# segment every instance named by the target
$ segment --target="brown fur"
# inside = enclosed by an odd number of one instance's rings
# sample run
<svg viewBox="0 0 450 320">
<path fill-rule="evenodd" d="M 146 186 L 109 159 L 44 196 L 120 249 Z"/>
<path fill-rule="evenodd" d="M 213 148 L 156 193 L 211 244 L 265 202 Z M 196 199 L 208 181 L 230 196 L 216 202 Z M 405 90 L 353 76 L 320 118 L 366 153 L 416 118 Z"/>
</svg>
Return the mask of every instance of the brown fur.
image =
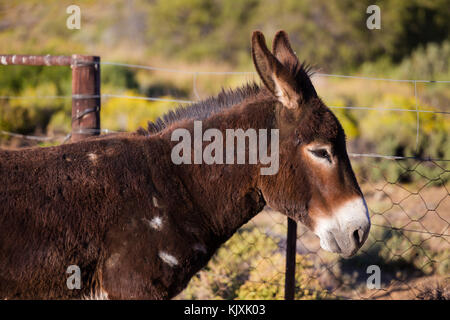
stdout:
<svg viewBox="0 0 450 320">
<path fill-rule="evenodd" d="M 285 60 L 282 45 L 281 52 L 275 53 L 297 86 L 299 108 L 290 109 L 283 106 L 268 89 L 254 87 L 235 99 L 224 96 L 217 98 L 228 102 L 205 117 L 203 112 L 191 113 L 185 111 L 173 114 L 162 123 L 150 125 L 150 130 L 106 136 L 55 147 L 25 149 L 17 151 L 0 151 L 0 298 L 15 299 L 43 298 L 48 299 L 77 298 L 106 292 L 111 299 L 166 299 L 175 296 L 186 286 L 191 277 L 205 265 L 217 249 L 241 226 L 261 211 L 266 204 L 310 227 L 314 225 L 314 207 L 326 207 L 360 192 L 345 151 L 345 135 L 338 121 L 317 96 L 304 67 Z M 172 130 L 183 127 L 193 132 L 193 119 L 203 119 L 203 129 L 216 128 L 224 132 L 228 128 L 280 128 L 280 168 L 278 174 L 271 176 L 259 176 L 260 165 L 174 165 L 170 159 L 171 149 L 177 143 L 170 140 Z M 322 141 L 333 145 L 333 156 L 338 162 L 338 169 L 331 174 L 314 170 L 304 153 L 304 146 L 313 141 Z M 66 285 L 68 265 L 78 265 L 82 273 L 82 290 L 69 290 Z M 160 258 L 160 252 L 167 252 L 178 260 L 177 266 L 171 266 Z M 156 216 L 162 217 L 163 225 L 160 231 L 149 228 L 149 221 Z M 204 246 L 205 252 L 194 248 L 199 245 Z"/>
</svg>

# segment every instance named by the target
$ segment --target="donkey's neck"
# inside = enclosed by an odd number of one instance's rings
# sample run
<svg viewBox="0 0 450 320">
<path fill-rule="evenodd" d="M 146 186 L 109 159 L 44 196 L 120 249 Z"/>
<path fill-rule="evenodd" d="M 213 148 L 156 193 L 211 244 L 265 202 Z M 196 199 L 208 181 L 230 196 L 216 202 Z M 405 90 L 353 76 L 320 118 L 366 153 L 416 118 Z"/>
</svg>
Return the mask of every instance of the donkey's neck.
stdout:
<svg viewBox="0 0 450 320">
<path fill-rule="evenodd" d="M 240 227 L 247 222 L 263 209 L 265 202 L 259 189 L 258 184 L 260 172 L 260 166 L 256 164 L 248 164 L 248 155 L 246 155 L 246 164 L 219 164 L 184 164 L 176 166 L 177 174 L 189 195 L 192 205 L 197 210 L 193 214 L 200 219 L 200 223 L 209 231 L 209 236 L 219 245 L 230 237 Z M 253 101 L 241 103 L 221 113 L 202 121 L 203 132 L 208 129 L 215 128 L 222 132 L 224 149 L 224 163 L 226 154 L 225 145 L 226 129 L 243 130 L 253 129 L 257 132 L 261 129 L 272 129 L 275 123 L 274 105 L 272 101 L 264 100 L 257 103 Z M 183 123 L 182 127 L 188 129 L 194 138 L 193 121 Z M 166 139 L 171 140 L 169 135 L 174 128 L 165 134 Z M 172 148 L 177 142 L 171 142 Z M 210 143 L 203 143 L 203 148 Z"/>
</svg>

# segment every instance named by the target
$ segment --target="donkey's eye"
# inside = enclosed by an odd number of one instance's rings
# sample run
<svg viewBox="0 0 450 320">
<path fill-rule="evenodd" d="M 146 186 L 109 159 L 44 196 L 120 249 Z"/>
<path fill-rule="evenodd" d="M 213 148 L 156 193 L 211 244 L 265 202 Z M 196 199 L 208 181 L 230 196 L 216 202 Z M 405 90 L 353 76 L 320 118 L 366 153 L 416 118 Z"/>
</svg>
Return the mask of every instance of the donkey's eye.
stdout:
<svg viewBox="0 0 450 320">
<path fill-rule="evenodd" d="M 309 150 L 314 156 L 328 160 L 331 164 L 331 159 L 330 155 L 326 149 L 312 149 L 314 150 Z"/>
</svg>

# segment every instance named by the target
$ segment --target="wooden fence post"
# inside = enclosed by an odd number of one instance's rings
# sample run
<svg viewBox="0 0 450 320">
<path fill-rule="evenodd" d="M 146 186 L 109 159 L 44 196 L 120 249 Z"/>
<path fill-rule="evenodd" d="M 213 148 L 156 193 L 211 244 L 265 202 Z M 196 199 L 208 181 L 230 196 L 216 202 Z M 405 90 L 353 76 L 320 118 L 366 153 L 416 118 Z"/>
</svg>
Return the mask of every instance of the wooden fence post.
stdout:
<svg viewBox="0 0 450 320">
<path fill-rule="evenodd" d="M 285 285 L 285 300 L 293 300 L 295 297 L 295 279 L 296 257 L 296 252 L 297 230 L 297 223 L 290 218 L 286 218 L 288 219 L 288 225 L 286 251 L 286 262 Z"/>
<path fill-rule="evenodd" d="M 100 134 L 100 109 L 101 105 L 100 86 L 100 57 L 96 56 L 72 55 L 72 134 L 71 141 L 78 141 L 87 137 Z"/>
</svg>

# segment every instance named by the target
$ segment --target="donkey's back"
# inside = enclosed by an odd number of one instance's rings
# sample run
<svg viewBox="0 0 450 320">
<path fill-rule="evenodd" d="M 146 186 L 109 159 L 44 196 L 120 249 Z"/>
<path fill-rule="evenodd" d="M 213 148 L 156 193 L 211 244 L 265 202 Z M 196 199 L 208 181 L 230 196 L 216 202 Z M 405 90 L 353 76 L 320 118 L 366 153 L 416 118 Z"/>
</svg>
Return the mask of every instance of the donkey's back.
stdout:
<svg viewBox="0 0 450 320">
<path fill-rule="evenodd" d="M 0 298 L 53 298 L 76 297 L 91 293 L 100 282 L 100 267 L 104 254 L 105 240 L 108 230 L 127 212 L 136 212 L 149 205 L 151 189 L 149 178 L 149 160 L 139 139 L 130 135 L 121 135 L 114 137 L 90 139 L 83 142 L 48 148 L 31 148 L 15 151 L 0 151 Z M 69 276 L 66 272 L 69 265 L 77 265 L 81 269 L 84 287 L 80 290 L 68 290 L 66 281 Z"/>
</svg>

